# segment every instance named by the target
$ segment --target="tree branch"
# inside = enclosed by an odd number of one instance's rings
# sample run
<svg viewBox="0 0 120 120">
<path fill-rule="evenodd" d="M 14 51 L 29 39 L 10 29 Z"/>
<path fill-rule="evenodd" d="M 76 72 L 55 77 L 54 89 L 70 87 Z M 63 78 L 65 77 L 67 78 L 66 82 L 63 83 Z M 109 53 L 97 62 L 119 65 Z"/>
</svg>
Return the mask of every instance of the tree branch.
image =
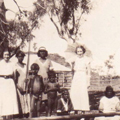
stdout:
<svg viewBox="0 0 120 120">
<path fill-rule="evenodd" d="M 13 0 L 17 6 L 19 10 L 20 13 L 22 13 L 22 11 L 19 6 L 17 2 L 15 1 L 17 0 Z"/>
<path fill-rule="evenodd" d="M 80 26 L 80 21 L 84 12 L 82 11 L 80 16 L 78 20 L 78 23 L 76 25 L 77 28 L 76 29 L 75 36 L 77 34 Z"/>
</svg>

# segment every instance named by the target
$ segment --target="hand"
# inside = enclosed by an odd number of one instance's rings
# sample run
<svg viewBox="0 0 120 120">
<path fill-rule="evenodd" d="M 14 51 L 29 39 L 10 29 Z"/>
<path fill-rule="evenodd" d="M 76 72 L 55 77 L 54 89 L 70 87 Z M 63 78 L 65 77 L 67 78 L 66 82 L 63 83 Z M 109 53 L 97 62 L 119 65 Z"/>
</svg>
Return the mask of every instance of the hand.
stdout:
<svg viewBox="0 0 120 120">
<path fill-rule="evenodd" d="M 74 115 L 75 113 L 75 111 L 70 111 L 70 115 Z"/>
</svg>

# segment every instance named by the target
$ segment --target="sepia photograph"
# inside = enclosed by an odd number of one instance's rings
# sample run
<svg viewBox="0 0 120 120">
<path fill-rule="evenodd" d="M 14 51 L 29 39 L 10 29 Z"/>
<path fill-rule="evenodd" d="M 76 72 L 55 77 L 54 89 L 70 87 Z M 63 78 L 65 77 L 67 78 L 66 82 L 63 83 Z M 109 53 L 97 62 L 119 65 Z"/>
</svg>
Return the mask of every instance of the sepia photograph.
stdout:
<svg viewBox="0 0 120 120">
<path fill-rule="evenodd" d="M 120 1 L 118 0 L 0 0 L 0 120 L 120 120 Z"/>
</svg>

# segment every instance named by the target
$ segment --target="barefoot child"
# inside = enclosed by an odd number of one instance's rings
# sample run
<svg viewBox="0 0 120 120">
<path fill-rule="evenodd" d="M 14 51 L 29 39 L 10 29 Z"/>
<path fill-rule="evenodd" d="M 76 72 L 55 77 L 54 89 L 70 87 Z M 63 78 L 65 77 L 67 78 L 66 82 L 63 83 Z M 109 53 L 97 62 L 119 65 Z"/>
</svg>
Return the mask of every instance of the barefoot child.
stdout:
<svg viewBox="0 0 120 120">
<path fill-rule="evenodd" d="M 31 100 L 30 105 L 31 103 L 30 108 L 31 106 L 30 113 L 31 111 L 30 116 L 31 117 L 39 117 L 40 115 L 40 110 L 42 98 L 42 92 L 44 91 L 44 87 L 43 80 L 42 76 L 38 75 L 38 72 L 40 68 L 39 68 L 38 64 L 34 63 L 31 65 L 31 71 L 32 73 L 29 85 L 29 89 L 31 94 Z"/>
<path fill-rule="evenodd" d="M 55 80 L 56 76 L 55 72 L 51 70 L 51 71 L 48 72 L 48 76 L 49 82 L 46 84 L 45 89 L 45 93 L 47 93 L 48 101 L 48 111 L 47 115 L 50 116 L 51 116 L 52 112 L 52 111 L 56 112 L 56 104 L 57 96 L 57 92 L 59 92 L 60 87 L 58 83 L 57 84 Z"/>
</svg>

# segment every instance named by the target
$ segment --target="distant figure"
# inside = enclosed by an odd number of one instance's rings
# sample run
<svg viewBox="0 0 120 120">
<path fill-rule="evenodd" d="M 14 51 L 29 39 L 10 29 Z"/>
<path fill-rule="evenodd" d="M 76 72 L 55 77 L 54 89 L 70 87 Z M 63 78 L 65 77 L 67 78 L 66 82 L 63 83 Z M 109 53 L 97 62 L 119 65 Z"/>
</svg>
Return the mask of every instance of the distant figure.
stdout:
<svg viewBox="0 0 120 120">
<path fill-rule="evenodd" d="M 99 107 L 99 111 L 103 113 L 112 113 L 116 112 L 120 110 L 120 101 L 118 97 L 114 95 L 116 94 L 115 93 L 112 87 L 111 86 L 107 86 L 105 92 L 105 96 L 103 96 L 100 100 Z M 115 116 L 113 117 L 98 117 L 94 119 L 96 120 L 119 120 L 120 118 L 120 116 Z"/>
<path fill-rule="evenodd" d="M 58 99 L 57 106 L 57 115 L 69 115 L 71 113 L 75 113 L 73 112 L 73 108 L 70 98 L 69 93 L 67 89 L 63 89 L 65 90 L 62 90 L 62 94 L 61 98 Z"/>
<path fill-rule="evenodd" d="M 22 118 L 26 116 L 27 118 L 29 111 L 30 113 L 29 102 L 29 97 L 27 93 L 26 95 L 26 64 L 24 63 L 23 62 L 25 55 L 25 53 L 21 51 L 17 52 L 16 56 L 18 60 L 18 61 L 15 66 L 15 81 L 17 89 L 18 96 L 19 110 L 19 117 Z"/>
<path fill-rule="evenodd" d="M 75 110 L 77 114 L 79 111 L 83 113 L 90 110 L 89 105 L 88 89 L 87 89 L 90 85 L 90 59 L 88 59 L 85 55 L 86 49 L 82 46 L 78 46 L 77 48 L 76 46 L 76 50 L 75 52 L 77 56 L 72 59 L 74 60 L 71 60 L 72 66 L 72 70 L 74 73 L 73 79 L 71 85 L 70 91 L 70 95 L 74 110 Z"/>
<path fill-rule="evenodd" d="M 31 95 L 31 100 L 30 104 L 31 102 L 30 109 L 30 117 L 39 117 L 40 115 L 40 111 L 42 99 L 42 92 L 44 91 L 44 87 L 43 80 L 42 76 L 38 75 L 38 72 L 40 69 L 38 65 L 39 64 L 33 63 L 31 66 L 31 74 L 29 86 L 29 90 Z"/>
<path fill-rule="evenodd" d="M 51 71 L 48 72 L 48 78 L 49 82 L 46 84 L 45 89 L 45 93 L 47 93 L 48 103 L 48 113 L 47 111 L 48 114 L 46 115 L 51 116 L 52 112 L 53 110 L 55 115 L 56 111 L 56 104 L 57 100 L 56 102 L 57 98 L 57 92 L 59 92 L 60 88 L 60 87 L 58 83 L 57 84 L 55 79 L 56 77 L 56 73 L 55 72 L 51 70 Z"/>
</svg>

